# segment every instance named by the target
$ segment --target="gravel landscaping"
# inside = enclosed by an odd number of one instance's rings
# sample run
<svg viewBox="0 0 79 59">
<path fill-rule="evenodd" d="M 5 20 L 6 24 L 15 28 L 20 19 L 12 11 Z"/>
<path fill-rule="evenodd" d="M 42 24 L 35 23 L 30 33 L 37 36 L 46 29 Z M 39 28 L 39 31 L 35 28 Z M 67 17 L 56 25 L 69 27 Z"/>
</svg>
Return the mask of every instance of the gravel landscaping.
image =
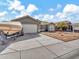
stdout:
<svg viewBox="0 0 79 59">
<path fill-rule="evenodd" d="M 55 38 L 66 42 L 74 40 L 79 39 L 79 33 L 77 32 L 72 33 L 74 32 L 64 32 L 58 31 L 56 32 L 42 32 L 42 34 Z"/>
</svg>

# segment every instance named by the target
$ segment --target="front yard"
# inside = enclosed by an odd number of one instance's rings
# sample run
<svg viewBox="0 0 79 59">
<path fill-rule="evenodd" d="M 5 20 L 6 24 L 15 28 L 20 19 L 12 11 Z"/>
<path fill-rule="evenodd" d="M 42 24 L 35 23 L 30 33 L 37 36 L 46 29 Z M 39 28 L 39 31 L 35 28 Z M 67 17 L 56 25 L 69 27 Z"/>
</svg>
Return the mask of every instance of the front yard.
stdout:
<svg viewBox="0 0 79 59">
<path fill-rule="evenodd" d="M 55 38 L 66 42 L 74 40 L 79 39 L 79 33 L 75 32 L 76 33 L 70 32 L 62 32 L 59 31 L 55 32 L 42 32 L 42 34 Z"/>
</svg>

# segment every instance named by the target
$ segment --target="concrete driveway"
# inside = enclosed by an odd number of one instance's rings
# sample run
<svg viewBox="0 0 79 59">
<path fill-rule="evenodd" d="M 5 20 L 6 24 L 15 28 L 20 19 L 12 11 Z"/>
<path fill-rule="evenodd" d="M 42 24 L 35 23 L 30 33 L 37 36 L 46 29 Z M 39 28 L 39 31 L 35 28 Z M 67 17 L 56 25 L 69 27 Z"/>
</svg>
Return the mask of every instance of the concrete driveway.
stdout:
<svg viewBox="0 0 79 59">
<path fill-rule="evenodd" d="M 1 52 L 7 47 L 14 42 L 16 42 L 26 40 L 32 39 L 40 36 L 41 35 L 35 34 L 25 34 L 24 36 L 20 36 L 15 38 L 17 40 L 13 40 L 13 38 L 8 38 L 6 41 L 5 45 L 2 45 L 0 41 L 0 52 Z"/>
<path fill-rule="evenodd" d="M 7 59 L 5 58 L 10 59 L 79 59 L 79 40 L 72 41 L 68 42 L 64 42 L 57 39 L 52 38 L 41 34 L 36 35 L 38 34 L 27 34 L 23 37 L 17 38 L 17 42 L 12 43 L 12 44 L 5 49 L 5 50 L 0 53 L 0 59 Z M 18 41 L 19 40 L 21 41 Z"/>
</svg>

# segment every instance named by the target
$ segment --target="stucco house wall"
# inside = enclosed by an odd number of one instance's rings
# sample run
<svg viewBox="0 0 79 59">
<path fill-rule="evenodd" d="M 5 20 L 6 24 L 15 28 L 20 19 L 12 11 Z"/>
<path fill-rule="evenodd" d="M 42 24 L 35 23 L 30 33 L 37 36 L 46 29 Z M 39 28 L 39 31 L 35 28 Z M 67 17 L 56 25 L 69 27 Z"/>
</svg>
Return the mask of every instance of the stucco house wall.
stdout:
<svg viewBox="0 0 79 59">
<path fill-rule="evenodd" d="M 24 33 L 25 32 L 31 33 L 31 31 L 36 32 L 40 32 L 39 28 L 40 30 L 40 21 L 36 19 L 33 18 L 33 17 L 26 15 L 28 16 L 25 16 L 18 18 L 11 20 L 14 21 L 18 21 L 22 23 L 24 29 Z"/>
</svg>

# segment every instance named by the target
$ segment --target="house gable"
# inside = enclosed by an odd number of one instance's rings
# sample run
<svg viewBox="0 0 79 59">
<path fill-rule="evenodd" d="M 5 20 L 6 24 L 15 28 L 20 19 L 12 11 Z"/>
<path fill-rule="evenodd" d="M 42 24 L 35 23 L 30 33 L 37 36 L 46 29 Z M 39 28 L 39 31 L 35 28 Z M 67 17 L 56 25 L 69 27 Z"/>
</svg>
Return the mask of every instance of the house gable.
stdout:
<svg viewBox="0 0 79 59">
<path fill-rule="evenodd" d="M 26 15 L 28 16 L 21 17 L 13 20 L 11 21 L 19 21 L 23 24 L 39 24 L 40 22 L 40 21 L 35 19 L 30 16 Z"/>
</svg>

